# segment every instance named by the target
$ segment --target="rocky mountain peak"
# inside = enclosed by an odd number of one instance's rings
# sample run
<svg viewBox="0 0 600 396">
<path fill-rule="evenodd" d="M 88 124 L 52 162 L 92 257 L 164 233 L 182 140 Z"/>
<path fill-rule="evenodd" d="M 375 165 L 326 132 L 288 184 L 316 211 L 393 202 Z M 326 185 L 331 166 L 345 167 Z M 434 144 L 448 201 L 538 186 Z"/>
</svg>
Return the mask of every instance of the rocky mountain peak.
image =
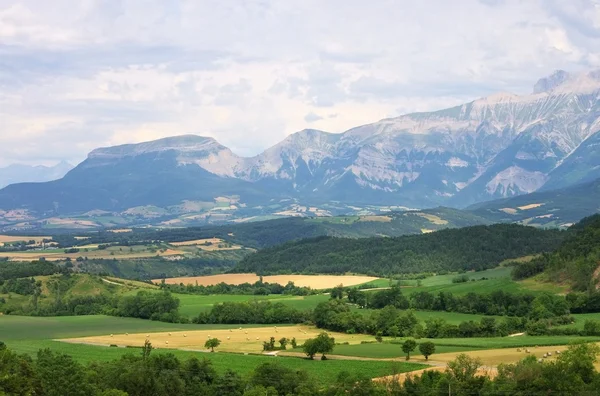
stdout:
<svg viewBox="0 0 600 396">
<path fill-rule="evenodd" d="M 535 84 L 533 92 L 535 94 L 546 93 L 589 93 L 600 89 L 600 70 L 595 70 L 595 71 L 572 74 L 562 70 L 557 70 L 549 76 L 541 79 Z"/>
<path fill-rule="evenodd" d="M 142 154 L 155 153 L 167 151 L 188 152 L 211 151 L 219 151 L 227 148 L 221 145 L 213 138 L 194 135 L 182 135 L 180 136 L 169 137 L 151 141 L 134 144 L 128 144 L 110 147 L 100 148 L 93 150 L 88 156 L 89 159 L 102 158 L 113 158 L 142 155 Z"/>
<path fill-rule="evenodd" d="M 569 79 L 570 75 L 569 73 L 563 70 L 556 70 L 549 76 L 539 79 L 534 86 L 533 93 L 536 94 L 550 91 L 562 84 Z"/>
</svg>

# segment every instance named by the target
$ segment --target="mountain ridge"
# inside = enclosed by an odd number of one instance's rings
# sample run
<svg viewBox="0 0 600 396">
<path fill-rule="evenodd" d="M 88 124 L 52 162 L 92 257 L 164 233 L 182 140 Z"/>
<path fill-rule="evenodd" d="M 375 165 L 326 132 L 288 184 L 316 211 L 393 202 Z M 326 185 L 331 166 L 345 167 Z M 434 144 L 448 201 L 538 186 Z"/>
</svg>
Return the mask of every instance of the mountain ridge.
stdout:
<svg viewBox="0 0 600 396">
<path fill-rule="evenodd" d="M 176 136 L 148 142 L 95 149 L 87 159 L 60 181 L 42 186 L 14 186 L 0 191 L 0 210 L 24 208 L 35 211 L 66 213 L 74 209 L 72 202 L 66 204 L 63 191 L 73 191 L 82 186 L 87 194 L 95 195 L 94 205 L 77 205 L 78 210 L 124 210 L 129 205 L 175 205 L 187 200 L 213 200 L 220 196 L 239 196 L 240 203 L 267 206 L 282 200 L 294 200 L 311 206 L 333 201 L 349 205 L 397 205 L 420 208 L 441 206 L 465 207 L 474 203 L 530 193 L 539 190 L 568 185 L 600 176 L 600 167 L 593 161 L 582 161 L 590 151 L 595 153 L 596 140 L 600 140 L 600 71 L 576 74 L 559 71 L 539 80 L 530 95 L 498 93 L 457 106 L 432 112 L 412 113 L 356 127 L 339 134 L 310 129 L 301 130 L 253 157 L 240 157 L 212 138 L 193 135 Z M 153 180 L 173 187 L 165 191 L 152 187 Z M 34 191 L 36 195 L 53 197 L 53 201 L 42 204 L 40 197 L 28 198 Z M 121 183 L 131 183 L 130 188 L 124 188 Z"/>
</svg>

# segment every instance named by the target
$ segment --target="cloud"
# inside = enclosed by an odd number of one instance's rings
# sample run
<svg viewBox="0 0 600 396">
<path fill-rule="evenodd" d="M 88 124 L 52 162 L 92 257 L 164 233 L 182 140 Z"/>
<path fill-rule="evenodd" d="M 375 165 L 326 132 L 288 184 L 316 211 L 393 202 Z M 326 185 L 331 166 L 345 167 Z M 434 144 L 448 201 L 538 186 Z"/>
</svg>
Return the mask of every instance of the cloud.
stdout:
<svg viewBox="0 0 600 396">
<path fill-rule="evenodd" d="M 186 133 L 211 136 L 240 154 L 253 155 L 317 121 L 320 129 L 339 132 L 392 115 L 414 111 L 427 111 L 455 105 L 502 90 L 528 94 L 535 81 L 557 69 L 572 71 L 600 68 L 600 0 L 558 1 L 483 0 L 408 2 L 401 7 L 390 7 L 390 1 L 333 0 L 325 2 L 314 0 L 208 0 L 144 1 L 0 0 L 0 166 L 13 162 L 38 163 L 62 160 L 80 162 L 93 147 L 133 142 Z"/>
<path fill-rule="evenodd" d="M 308 123 L 312 123 L 323 119 L 325 118 L 313 112 L 309 112 L 304 116 L 304 120 Z"/>
</svg>

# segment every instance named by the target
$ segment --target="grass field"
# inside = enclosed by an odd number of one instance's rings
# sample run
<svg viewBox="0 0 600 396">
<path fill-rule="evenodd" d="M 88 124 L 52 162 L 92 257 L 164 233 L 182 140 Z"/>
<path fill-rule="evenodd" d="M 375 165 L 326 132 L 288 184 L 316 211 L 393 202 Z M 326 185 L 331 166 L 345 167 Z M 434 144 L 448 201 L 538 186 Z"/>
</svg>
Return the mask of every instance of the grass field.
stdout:
<svg viewBox="0 0 600 396">
<path fill-rule="evenodd" d="M 144 332 L 148 333 L 170 331 L 184 331 L 237 328 L 237 325 L 211 325 L 175 324 L 138 319 L 113 317 L 100 315 L 82 316 L 48 317 L 32 317 L 5 315 L 0 317 L 0 341 L 23 340 L 34 340 L 68 338 L 102 335 L 114 333 L 131 333 Z M 248 325 L 245 327 L 257 327 L 260 325 Z"/>
<path fill-rule="evenodd" d="M 561 328 L 572 328 L 583 329 L 586 320 L 593 320 L 600 321 L 600 313 L 591 313 L 587 314 L 576 314 L 570 315 L 575 318 L 575 323 L 567 325 L 559 326 Z"/>
<path fill-rule="evenodd" d="M 381 343 L 377 343 L 373 344 L 340 345 L 336 345 L 334 355 L 363 357 L 370 358 L 404 358 L 406 354 L 402 350 L 401 345 L 397 344 Z M 476 350 L 480 348 L 466 346 L 462 347 L 458 346 L 452 346 L 436 345 L 436 354 L 452 352 L 460 352 Z M 411 356 L 421 356 L 417 348 Z M 297 352 L 302 352 L 298 348 Z"/>
<path fill-rule="evenodd" d="M 297 286 L 304 287 L 310 287 L 314 289 L 327 289 L 341 284 L 345 286 L 353 286 L 367 283 L 380 279 L 375 277 L 347 275 L 338 276 L 332 275 L 273 275 L 273 276 L 263 276 L 263 282 L 268 283 L 276 283 L 284 285 L 291 281 Z M 254 283 L 260 280 L 259 275 L 246 273 L 244 274 L 226 274 L 206 276 L 169 278 L 165 279 L 165 283 L 170 284 L 196 284 L 205 286 L 218 284 L 224 282 L 224 283 L 237 285 L 245 283 Z M 155 279 L 153 282 L 159 283 L 163 279 Z"/>
<path fill-rule="evenodd" d="M 205 340 L 204 334 L 210 333 L 218 336 L 223 332 L 225 341 L 230 328 L 239 329 L 239 325 L 180 325 L 134 319 L 99 316 L 60 317 L 44 318 L 9 316 L 0 316 L 0 340 L 6 343 L 8 347 L 17 352 L 35 356 L 39 349 L 49 348 L 54 351 L 71 355 L 77 360 L 84 363 L 117 359 L 128 353 L 139 354 L 139 348 L 120 348 L 68 343 L 52 339 L 124 333 L 129 332 L 133 336 L 135 332 L 150 333 L 153 338 L 161 337 L 155 333 L 160 331 L 164 335 L 171 331 L 174 338 L 177 331 L 185 331 L 191 339 L 194 330 Z M 276 357 L 227 353 L 211 353 L 163 348 L 155 342 L 159 349 L 153 350 L 153 354 L 171 353 L 180 358 L 184 359 L 192 356 L 209 359 L 219 373 L 224 373 L 227 369 L 231 369 L 244 376 L 249 375 L 257 366 L 266 362 L 274 362 L 295 370 L 304 370 L 321 385 L 333 384 L 340 372 L 345 371 L 355 374 L 361 374 L 373 378 L 392 374 L 417 370 L 426 367 L 421 364 L 398 362 L 374 361 L 308 360 L 295 357 Z M 249 332 L 258 332 L 257 326 L 244 325 Z M 281 336 L 288 327 L 278 326 Z M 267 332 L 274 332 L 274 327 L 270 327 Z"/>
<path fill-rule="evenodd" d="M 423 364 L 415 363 L 380 361 L 342 360 L 312 361 L 295 357 L 275 357 L 260 355 L 249 355 L 226 353 L 216 353 L 196 352 L 166 349 L 159 349 L 152 352 L 154 354 L 170 353 L 181 359 L 194 357 L 209 359 L 218 373 L 223 374 L 226 370 L 230 369 L 246 377 L 258 366 L 264 363 L 273 362 L 294 370 L 304 370 L 318 383 L 325 386 L 334 383 L 340 373 L 344 371 L 354 374 L 359 374 L 373 378 L 394 374 L 418 370 L 427 367 Z M 78 344 L 70 344 L 57 341 L 37 340 L 35 341 L 15 341 L 6 344 L 12 349 L 19 353 L 24 353 L 34 356 L 39 349 L 48 348 L 57 352 L 68 354 L 83 363 L 89 363 L 95 361 L 110 361 L 130 353 L 137 354 L 141 352 L 137 349 L 107 347 Z"/>
</svg>

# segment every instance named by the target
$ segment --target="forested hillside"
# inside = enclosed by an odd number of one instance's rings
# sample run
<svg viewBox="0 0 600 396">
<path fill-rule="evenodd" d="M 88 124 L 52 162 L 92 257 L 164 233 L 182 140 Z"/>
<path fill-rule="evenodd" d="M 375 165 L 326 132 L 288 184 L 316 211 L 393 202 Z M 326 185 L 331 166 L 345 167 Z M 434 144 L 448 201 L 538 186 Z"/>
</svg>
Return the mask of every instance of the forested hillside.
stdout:
<svg viewBox="0 0 600 396">
<path fill-rule="evenodd" d="M 570 284 L 574 290 L 585 291 L 597 289 L 600 264 L 600 215 L 594 215 L 583 220 L 569 229 L 569 236 L 555 252 L 543 255 L 528 263 L 524 263 L 516 267 L 513 273 L 513 278 L 520 279 L 532 276 L 544 272 L 547 279 L 556 282 L 565 282 Z"/>
<path fill-rule="evenodd" d="M 553 251 L 559 246 L 565 236 L 565 231 L 545 230 L 511 224 L 490 225 L 444 230 L 433 233 L 390 238 L 347 239 L 328 237 L 322 237 L 289 243 L 279 246 L 262 250 L 245 258 L 235 269 L 240 272 L 256 272 L 262 274 L 285 273 L 340 273 L 353 272 L 384 276 L 400 273 L 409 273 L 490 269 L 507 259 Z"/>
</svg>

